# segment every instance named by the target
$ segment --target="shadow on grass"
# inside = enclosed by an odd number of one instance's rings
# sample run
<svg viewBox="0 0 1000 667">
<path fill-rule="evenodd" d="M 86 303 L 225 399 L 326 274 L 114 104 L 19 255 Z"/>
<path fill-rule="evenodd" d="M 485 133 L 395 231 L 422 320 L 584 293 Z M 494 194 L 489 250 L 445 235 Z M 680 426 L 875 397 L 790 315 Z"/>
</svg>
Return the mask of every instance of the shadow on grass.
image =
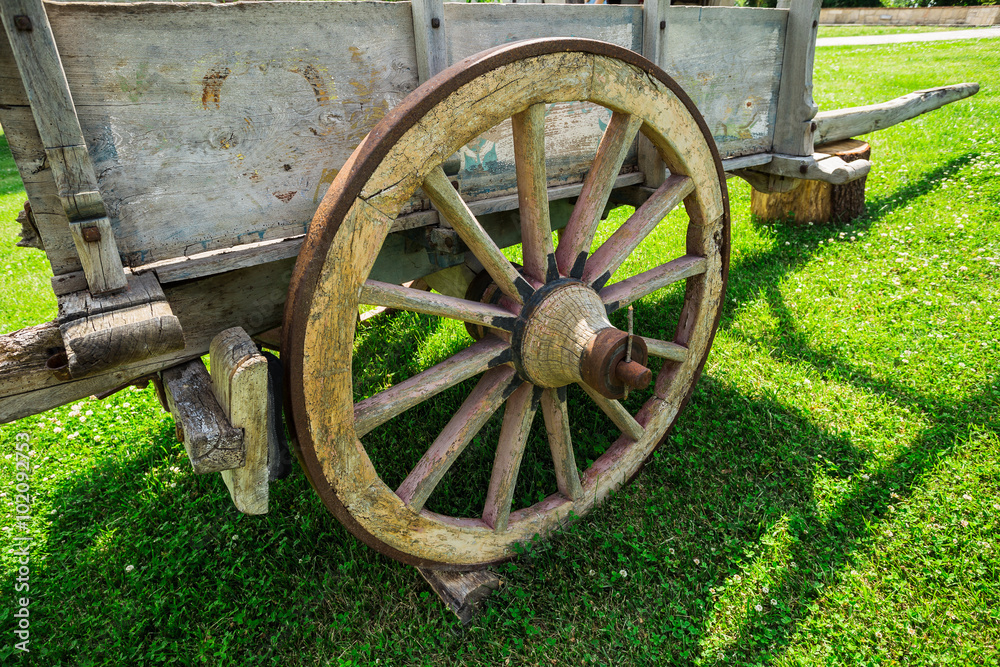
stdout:
<svg viewBox="0 0 1000 667">
<path fill-rule="evenodd" d="M 173 661 L 183 664 L 237 660 L 242 664 L 310 664 L 329 656 L 355 656 L 362 661 L 389 654 L 397 661 L 431 655 L 497 662 L 538 635 L 574 642 L 559 649 L 580 659 L 616 660 L 624 649 L 654 661 L 689 662 L 698 654 L 713 612 L 708 586 L 738 571 L 748 551 L 760 551 L 762 537 L 785 516 L 791 541 L 787 559 L 816 574 L 843 568 L 887 509 L 891 493 L 904 494 L 968 426 L 961 412 L 993 400 L 984 394 L 960 406 L 922 395 L 903 385 L 870 376 L 841 357 L 810 348 L 775 285 L 809 259 L 809 253 L 775 251 L 733 261 L 730 294 L 739 299 L 763 288 L 786 342 L 781 356 L 838 373 L 838 378 L 922 413 L 933 423 L 915 442 L 864 483 L 855 485 L 832 510 L 820 511 L 812 494 L 820 458 L 828 476 L 845 479 L 864 467 L 867 456 L 846 435 L 819 429 L 809 416 L 767 399 L 751 399 L 712 377 L 703 377 L 672 438 L 628 492 L 629 504 L 611 502 L 521 560 L 477 627 L 463 633 L 408 567 L 398 567 L 359 543 L 329 516 L 300 473 L 272 486 L 272 513 L 255 519 L 237 514 L 218 475 L 198 477 L 171 471 L 188 465 L 167 427 L 128 457 L 109 456 L 93 469 L 79 472 L 53 494 L 54 516 L 37 577 L 41 584 L 32 627 L 44 641 L 33 658 L 38 664 Z M 788 607 L 791 621 L 781 629 L 752 611 L 738 629 L 725 661 L 765 662 L 788 643 L 818 595 L 811 582 L 787 573 L 771 582 L 771 595 Z M 433 326 L 419 318 L 390 325 L 361 343 L 356 356 L 370 365 L 373 378 L 384 366 L 409 375 L 416 346 Z M 869 201 L 870 216 L 853 226 L 862 229 L 921 195 L 975 156 L 963 156 L 927 173 L 891 195 Z M 408 441 L 414 428 L 437 434 L 472 386 L 466 384 L 440 396 L 432 410 L 401 424 L 386 449 Z M 552 486 L 541 466 L 525 465 L 523 485 L 532 492 Z M 470 450 L 470 460 L 489 463 L 494 424 Z M 619 597 L 613 575 L 620 567 L 632 570 L 630 594 Z M 779 241 L 821 234 L 819 229 L 778 227 Z M 677 312 L 681 294 L 669 293 L 659 302 L 662 311 Z M 399 458 L 397 476 L 409 469 L 419 452 Z M 604 416 L 591 407 L 592 430 L 598 433 Z M 629 622 L 622 631 L 621 616 L 637 617 L 642 626 Z M 463 485 L 444 492 L 464 498 Z M 11 591 L 14 581 L 6 576 L 0 585 Z M 721 327 L 728 328 L 733 315 L 726 312 Z M 551 649 L 540 643 L 534 650 L 540 655 Z"/>
</svg>

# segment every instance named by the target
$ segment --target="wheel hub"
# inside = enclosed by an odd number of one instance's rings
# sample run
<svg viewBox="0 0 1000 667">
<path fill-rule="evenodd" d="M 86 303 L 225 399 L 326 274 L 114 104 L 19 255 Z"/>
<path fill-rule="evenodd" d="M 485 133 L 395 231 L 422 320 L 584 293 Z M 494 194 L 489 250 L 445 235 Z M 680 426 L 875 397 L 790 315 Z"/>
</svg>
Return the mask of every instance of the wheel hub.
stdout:
<svg viewBox="0 0 1000 667">
<path fill-rule="evenodd" d="M 629 334 L 614 327 L 607 318 L 606 310 L 598 294 L 587 283 L 571 278 L 562 278 L 550 282 L 538 289 L 525 303 L 513 332 L 512 345 L 515 366 L 522 378 L 540 387 L 555 388 L 582 381 L 607 398 L 622 398 L 629 388 L 645 388 L 651 379 L 651 372 L 646 368 L 647 350 L 642 338 L 632 336 L 631 360 L 626 361 Z"/>
</svg>

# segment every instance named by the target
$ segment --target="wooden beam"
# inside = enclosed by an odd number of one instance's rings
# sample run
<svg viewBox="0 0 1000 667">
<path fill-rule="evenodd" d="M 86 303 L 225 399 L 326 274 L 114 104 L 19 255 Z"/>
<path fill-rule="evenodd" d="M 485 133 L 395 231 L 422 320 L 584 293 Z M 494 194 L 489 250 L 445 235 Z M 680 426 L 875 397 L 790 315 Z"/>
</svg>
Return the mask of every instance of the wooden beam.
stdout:
<svg viewBox="0 0 1000 667">
<path fill-rule="evenodd" d="M 818 110 L 812 95 L 812 81 L 816 38 L 821 0 L 779 0 L 778 8 L 789 8 L 785 37 L 783 60 L 778 95 L 777 114 L 772 145 L 773 152 L 782 154 L 804 156 L 813 153 L 813 139 L 812 120 Z"/>
<path fill-rule="evenodd" d="M 500 578 L 495 574 L 487 570 L 468 572 L 457 572 L 420 568 L 416 568 L 421 575 L 445 604 L 454 612 L 463 625 L 467 625 L 472 619 L 484 599 L 500 587 Z"/>
<path fill-rule="evenodd" d="M 58 196 L 71 225 L 71 232 L 91 291 L 97 295 L 126 289 L 127 281 L 104 204 L 98 191 L 97 179 L 42 0 L 11 0 L 2 4 L 2 20 L 55 182 Z"/>
<path fill-rule="evenodd" d="M 266 514 L 268 510 L 269 488 L 269 452 L 277 448 L 271 441 L 272 430 L 269 425 L 268 394 L 268 363 L 243 328 L 235 327 L 220 332 L 212 341 L 210 348 L 212 391 L 232 426 L 242 430 L 245 461 L 243 466 L 221 472 L 236 508 L 243 513 L 253 515 Z"/>
<path fill-rule="evenodd" d="M 411 7 L 413 18 L 413 28 L 419 81 L 423 83 L 447 67 L 447 45 L 444 21 L 444 13 L 443 0 L 411 0 Z"/>
<path fill-rule="evenodd" d="M 219 472 L 243 466 L 246 460 L 246 451 L 244 447 L 243 431 L 234 427 L 213 393 L 211 377 L 200 359 L 194 359 L 184 364 L 164 370 L 161 375 L 169 409 L 174 418 L 177 429 L 177 438 L 183 443 L 195 474 Z"/>
<path fill-rule="evenodd" d="M 643 40 L 642 55 L 658 66 L 663 67 L 663 53 L 669 29 L 670 0 L 645 0 L 643 10 Z M 654 145 L 643 134 L 638 137 L 638 161 L 639 169 L 645 176 L 644 186 L 655 188 L 661 186 L 666 176 L 666 167 Z"/>
<path fill-rule="evenodd" d="M 815 140 L 817 144 L 843 140 L 886 128 L 939 108 L 949 103 L 975 95 L 979 90 L 979 83 L 961 83 L 924 90 L 916 91 L 883 103 L 842 109 L 818 113 L 814 119 L 817 125 Z"/>
</svg>

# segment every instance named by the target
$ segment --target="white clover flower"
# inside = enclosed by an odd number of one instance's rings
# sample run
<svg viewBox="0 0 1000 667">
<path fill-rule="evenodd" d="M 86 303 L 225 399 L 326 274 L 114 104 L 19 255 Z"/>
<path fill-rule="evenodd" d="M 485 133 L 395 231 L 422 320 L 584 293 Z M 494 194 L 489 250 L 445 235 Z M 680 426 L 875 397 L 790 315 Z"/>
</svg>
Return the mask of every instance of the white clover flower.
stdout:
<svg viewBox="0 0 1000 667">
<path fill-rule="evenodd" d="M 769 593 L 769 587 L 767 586 L 763 586 L 762 589 L 763 593 L 765 593 L 765 594 Z"/>
<path fill-rule="evenodd" d="M 622 569 L 619 571 L 619 575 L 623 578 L 626 578 L 628 575 L 628 573 L 626 569 Z"/>
<path fill-rule="evenodd" d="M 692 560 L 693 561 L 695 565 L 700 565 L 701 562 L 700 559 L 696 558 Z"/>
<path fill-rule="evenodd" d="M 777 601 L 775 599 L 771 599 L 770 602 L 772 606 L 776 606 L 777 605 Z"/>
<path fill-rule="evenodd" d="M 135 568 L 133 567 L 135 566 L 130 564 L 125 567 L 125 572 L 127 573 L 131 573 Z"/>
<path fill-rule="evenodd" d="M 761 604 L 758 604 L 754 607 L 757 612 L 762 612 L 763 610 L 763 608 Z"/>
</svg>

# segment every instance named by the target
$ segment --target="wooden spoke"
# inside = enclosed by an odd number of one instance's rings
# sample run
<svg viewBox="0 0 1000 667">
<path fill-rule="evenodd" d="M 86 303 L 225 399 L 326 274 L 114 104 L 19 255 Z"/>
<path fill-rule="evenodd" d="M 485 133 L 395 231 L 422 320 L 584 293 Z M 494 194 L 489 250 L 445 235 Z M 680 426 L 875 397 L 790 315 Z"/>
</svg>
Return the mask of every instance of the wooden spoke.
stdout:
<svg viewBox="0 0 1000 667">
<path fill-rule="evenodd" d="M 497 284 L 501 291 L 519 303 L 532 291 L 530 286 L 507 259 L 473 214 L 466 203 L 451 184 L 441 167 L 436 167 L 424 180 L 422 188 L 440 214 L 452 227 Z M 546 224 L 548 224 L 548 210 L 546 201 Z M 542 181 L 543 191 L 545 186 L 543 170 Z"/>
<path fill-rule="evenodd" d="M 492 364 L 498 364 L 509 347 L 508 343 L 494 336 L 489 335 L 442 362 L 410 378 L 356 404 L 354 408 L 355 431 L 357 436 L 361 437 L 380 425 L 420 403 L 459 383 L 484 371 Z"/>
<path fill-rule="evenodd" d="M 692 255 L 685 255 L 662 265 L 601 289 L 600 297 L 609 310 L 617 310 L 649 294 L 680 280 L 705 273 L 707 269 L 706 258 Z"/>
<path fill-rule="evenodd" d="M 541 396 L 541 405 L 556 475 L 557 487 L 560 493 L 571 500 L 578 500 L 582 495 L 582 488 L 572 446 L 567 406 L 564 392 L 561 397 L 558 389 L 546 389 Z"/>
<path fill-rule="evenodd" d="M 512 394 L 507 403 L 483 513 L 483 521 L 497 532 L 504 532 L 507 527 L 516 481 L 532 421 L 537 407 L 534 400 L 534 386 L 525 382 Z"/>
<path fill-rule="evenodd" d="M 457 458 L 490 417 L 501 405 L 505 397 L 505 390 L 509 387 L 515 372 L 509 365 L 491 369 L 486 373 L 424 455 L 397 490 L 396 494 L 412 509 L 419 512 L 434 489 Z"/>
<path fill-rule="evenodd" d="M 636 116 L 619 112 L 614 112 L 601 140 L 593 163 L 584 181 L 583 188 L 562 236 L 556 254 L 559 270 L 567 276 L 581 252 L 589 252 L 597 226 L 600 221 L 610 195 L 611 190 L 629 149 L 642 124 L 642 120 Z"/>
<path fill-rule="evenodd" d="M 360 298 L 361 303 L 382 306 L 454 319 L 483 325 L 487 327 L 509 331 L 512 329 L 515 317 L 512 313 L 497 306 L 413 289 L 373 280 L 367 280 L 362 288 Z"/>
<path fill-rule="evenodd" d="M 638 440 L 642 436 L 644 429 L 632 415 L 616 400 L 606 398 L 595 391 L 585 383 L 578 383 L 598 406 L 624 434 L 634 440 Z"/>
<path fill-rule="evenodd" d="M 646 344 L 649 356 L 655 357 L 678 362 L 683 362 L 687 359 L 689 352 L 687 347 L 671 342 L 655 339 L 645 337 L 641 337 Z"/>
<path fill-rule="evenodd" d="M 606 283 L 608 278 L 618 269 L 623 262 L 673 208 L 694 190 L 694 184 L 691 178 L 681 175 L 672 175 L 610 236 L 587 261 L 583 279 L 587 283 Z"/>
<path fill-rule="evenodd" d="M 523 264 L 525 273 L 533 279 L 546 282 L 548 259 L 554 252 L 549 214 L 545 161 L 545 104 L 534 104 L 523 112 L 512 116 L 512 125 L 521 227 Z"/>
</svg>

